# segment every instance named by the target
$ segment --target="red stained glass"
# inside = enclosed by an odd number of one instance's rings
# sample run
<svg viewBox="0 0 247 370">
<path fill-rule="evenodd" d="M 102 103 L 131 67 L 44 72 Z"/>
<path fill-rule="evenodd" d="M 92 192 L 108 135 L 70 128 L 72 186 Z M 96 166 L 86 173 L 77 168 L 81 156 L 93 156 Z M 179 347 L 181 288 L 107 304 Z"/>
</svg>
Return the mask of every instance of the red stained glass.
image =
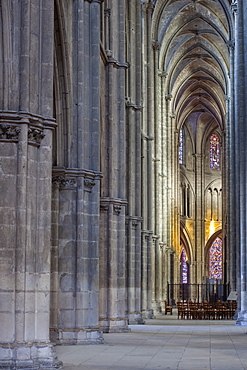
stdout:
<svg viewBox="0 0 247 370">
<path fill-rule="evenodd" d="M 210 169 L 215 170 L 221 169 L 220 168 L 220 143 L 219 136 L 216 134 L 212 134 L 210 138 Z"/>
<path fill-rule="evenodd" d="M 222 279 L 222 239 L 220 238 L 218 236 L 212 245 L 209 252 L 209 278 L 219 280 L 217 279 Z"/>
<path fill-rule="evenodd" d="M 183 164 L 183 147 L 184 147 L 183 143 L 184 139 L 183 131 L 181 128 L 179 136 L 179 164 Z"/>
<path fill-rule="evenodd" d="M 188 268 L 186 252 L 184 248 L 182 249 L 181 258 L 181 264 L 182 278 L 182 282 L 183 284 L 187 284 L 188 282 Z"/>
</svg>

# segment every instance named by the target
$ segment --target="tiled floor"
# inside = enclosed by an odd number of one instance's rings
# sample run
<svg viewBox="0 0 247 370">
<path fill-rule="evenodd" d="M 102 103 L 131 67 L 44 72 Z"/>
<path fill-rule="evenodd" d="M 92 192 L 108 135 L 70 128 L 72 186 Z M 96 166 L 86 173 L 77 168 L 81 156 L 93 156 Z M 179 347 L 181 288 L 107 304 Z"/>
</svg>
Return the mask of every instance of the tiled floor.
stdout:
<svg viewBox="0 0 247 370">
<path fill-rule="evenodd" d="M 122 370 L 127 369 L 166 370 L 201 370 L 205 369 L 216 370 L 247 370 L 247 327 L 236 326 L 234 321 L 198 321 L 178 320 L 174 317 L 161 316 L 157 319 L 147 321 L 145 325 L 130 325 L 131 333 L 104 334 L 105 344 L 97 345 L 73 346 L 58 346 L 56 349 L 59 359 L 63 361 L 64 365 L 64 370 L 89 370 L 112 369 Z"/>
</svg>

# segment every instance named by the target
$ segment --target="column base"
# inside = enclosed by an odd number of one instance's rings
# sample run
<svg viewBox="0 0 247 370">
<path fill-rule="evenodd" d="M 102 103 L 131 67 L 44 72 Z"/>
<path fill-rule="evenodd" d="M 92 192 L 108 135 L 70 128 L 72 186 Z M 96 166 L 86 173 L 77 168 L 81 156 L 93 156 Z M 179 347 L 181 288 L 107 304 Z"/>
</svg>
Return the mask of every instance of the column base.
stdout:
<svg viewBox="0 0 247 370">
<path fill-rule="evenodd" d="M 144 319 L 154 319 L 154 313 L 153 309 L 146 309 L 142 311 L 142 315 Z"/>
<path fill-rule="evenodd" d="M 101 319 L 99 320 L 100 324 L 100 328 L 103 332 L 104 333 L 119 333 L 130 332 L 131 330 L 128 326 L 128 322 L 127 318 L 118 318 L 116 319 Z"/>
<path fill-rule="evenodd" d="M 71 345 L 92 344 L 102 344 L 104 343 L 104 339 L 102 333 L 99 329 L 51 329 L 50 332 L 50 336 L 52 341 L 59 345 Z"/>
<path fill-rule="evenodd" d="M 238 316 L 236 321 L 236 325 L 247 326 L 247 311 L 240 311 L 238 314 Z"/>
<path fill-rule="evenodd" d="M 46 369 L 44 370 L 61 369 L 62 367 L 62 362 L 58 360 L 52 344 L 46 343 L 5 343 L 7 344 L 1 343 L 0 346 L 0 369 L 10 370 L 11 369 L 19 370 L 34 369 Z"/>
<path fill-rule="evenodd" d="M 145 324 L 145 321 L 143 319 L 142 314 L 141 312 L 132 312 L 134 313 L 129 313 L 128 316 L 128 324 L 130 325 L 143 324 L 141 325 Z"/>
<path fill-rule="evenodd" d="M 161 311 L 161 306 L 160 302 L 156 301 L 153 301 L 152 304 L 154 315 L 154 316 L 159 315 L 160 315 Z"/>
</svg>

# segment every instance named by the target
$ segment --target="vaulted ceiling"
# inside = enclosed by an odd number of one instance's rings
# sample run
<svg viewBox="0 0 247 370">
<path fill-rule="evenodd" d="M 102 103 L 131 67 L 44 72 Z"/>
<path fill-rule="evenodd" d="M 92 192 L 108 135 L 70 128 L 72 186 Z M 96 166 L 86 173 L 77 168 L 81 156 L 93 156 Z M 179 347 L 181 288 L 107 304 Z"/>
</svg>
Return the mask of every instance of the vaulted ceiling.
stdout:
<svg viewBox="0 0 247 370">
<path fill-rule="evenodd" d="M 160 45 L 159 56 L 159 70 L 166 72 L 166 94 L 171 96 L 172 111 L 175 115 L 178 129 L 185 124 L 190 127 L 190 131 L 198 131 L 199 126 L 203 128 L 204 132 L 209 132 L 218 128 L 224 131 L 226 108 L 226 101 L 228 97 L 230 88 L 230 51 L 232 40 L 232 15 L 229 1 L 197 0 L 156 0 L 153 14 L 152 33 L 153 40 Z"/>
</svg>

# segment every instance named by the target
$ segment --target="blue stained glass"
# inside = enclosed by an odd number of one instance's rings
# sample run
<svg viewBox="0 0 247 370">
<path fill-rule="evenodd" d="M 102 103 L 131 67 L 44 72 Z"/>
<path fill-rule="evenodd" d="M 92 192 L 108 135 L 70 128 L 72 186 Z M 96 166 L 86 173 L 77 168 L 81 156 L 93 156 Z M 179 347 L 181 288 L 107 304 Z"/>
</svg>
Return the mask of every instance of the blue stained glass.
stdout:
<svg viewBox="0 0 247 370">
<path fill-rule="evenodd" d="M 183 143 L 184 139 L 183 131 L 181 128 L 179 135 L 179 164 L 183 164 L 183 145 L 184 147 Z"/>
<path fill-rule="evenodd" d="M 210 169 L 216 170 L 220 169 L 220 143 L 219 136 L 216 134 L 212 134 L 210 138 Z"/>
<path fill-rule="evenodd" d="M 183 284 L 187 284 L 188 282 L 188 271 L 187 258 L 185 249 L 183 247 L 181 255 L 181 264 L 182 278 L 182 282 Z"/>
<path fill-rule="evenodd" d="M 217 237 L 213 244 L 212 245 L 209 252 L 209 278 L 212 279 L 222 279 L 222 239 L 218 237 Z"/>
</svg>

